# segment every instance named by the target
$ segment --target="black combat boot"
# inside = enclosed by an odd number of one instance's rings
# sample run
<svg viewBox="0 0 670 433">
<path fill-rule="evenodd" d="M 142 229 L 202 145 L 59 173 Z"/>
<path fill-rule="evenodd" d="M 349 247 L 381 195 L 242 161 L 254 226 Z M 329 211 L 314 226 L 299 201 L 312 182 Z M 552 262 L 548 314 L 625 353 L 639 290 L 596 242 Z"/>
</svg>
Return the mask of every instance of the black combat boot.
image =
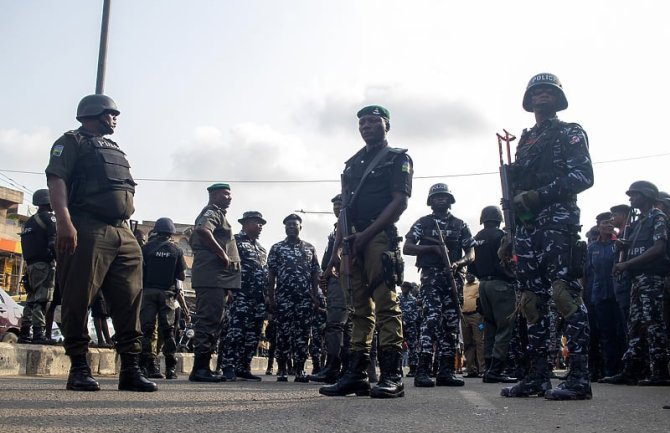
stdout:
<svg viewBox="0 0 670 433">
<path fill-rule="evenodd" d="M 90 368 L 85 355 L 72 355 L 70 357 L 71 365 L 67 382 L 66 389 L 78 391 L 96 391 L 100 390 L 99 383 L 93 379 Z"/>
<path fill-rule="evenodd" d="M 235 373 L 237 380 L 244 381 L 253 381 L 258 382 L 262 381 L 262 377 L 251 374 L 251 366 L 248 364 L 236 371 Z"/>
<path fill-rule="evenodd" d="M 273 373 L 273 369 L 274 357 L 268 357 L 267 369 L 266 370 L 265 374 L 268 375 L 272 375 Z"/>
<path fill-rule="evenodd" d="M 209 366 L 211 357 L 211 353 L 205 353 L 203 354 L 195 354 L 194 364 L 191 372 L 189 376 L 189 380 L 195 382 L 220 382 L 223 377 L 216 375 L 211 371 Z"/>
<path fill-rule="evenodd" d="M 668 371 L 668 362 L 667 358 L 663 358 L 659 360 L 652 360 L 651 371 L 651 375 L 648 379 L 644 379 L 637 382 L 639 386 L 670 386 L 670 375 Z"/>
<path fill-rule="evenodd" d="M 482 381 L 485 383 L 516 383 L 518 378 L 510 377 L 504 373 L 504 362 L 501 361 L 495 358 L 490 359 L 490 364 L 484 375 Z"/>
<path fill-rule="evenodd" d="M 31 326 L 30 322 L 25 322 L 27 323 L 22 323 L 20 328 L 18 341 L 16 342 L 19 344 L 27 344 L 31 343 L 32 340 L 31 335 Z"/>
<path fill-rule="evenodd" d="M 633 360 L 624 360 L 623 368 L 621 372 L 613 376 L 604 377 L 599 379 L 598 383 L 603 383 L 621 385 L 621 384 L 632 385 L 637 385 L 637 378 L 633 366 Z"/>
<path fill-rule="evenodd" d="M 278 366 L 277 377 L 277 382 L 288 382 L 287 368 L 286 361 L 287 360 L 283 360 L 279 359 L 277 361 Z"/>
<path fill-rule="evenodd" d="M 146 361 L 145 359 L 146 365 L 145 363 L 146 374 L 145 372 L 147 378 L 158 379 L 164 379 L 165 377 L 160 371 L 157 358 L 152 354 L 145 357 Z"/>
<path fill-rule="evenodd" d="M 456 377 L 454 372 L 455 362 L 455 357 L 451 355 L 445 355 L 440 357 L 440 363 L 438 372 L 436 376 L 436 386 L 449 386 L 456 387 L 463 386 L 466 384 L 463 380 Z"/>
<path fill-rule="evenodd" d="M 296 361 L 295 364 L 295 375 L 294 382 L 304 383 L 308 383 L 309 381 L 308 377 L 305 371 L 304 372 L 304 367 L 305 361 Z"/>
<path fill-rule="evenodd" d="M 347 349 L 343 348 L 340 353 L 341 362 L 340 363 L 340 371 L 338 375 L 338 379 L 342 377 L 346 371 L 346 370 L 349 365 L 351 351 L 347 348 Z"/>
<path fill-rule="evenodd" d="M 417 369 L 417 365 L 411 364 L 409 366 L 409 370 L 406 376 L 407 377 L 409 378 L 417 376 L 416 375 Z"/>
<path fill-rule="evenodd" d="M 170 380 L 179 378 L 176 373 L 177 360 L 174 354 L 165 355 L 165 378 Z"/>
<path fill-rule="evenodd" d="M 419 356 L 419 363 L 417 369 L 416 375 L 414 379 L 414 387 L 434 387 L 435 383 L 430 377 L 430 371 L 432 363 L 432 354 L 428 353 L 421 353 Z"/>
<path fill-rule="evenodd" d="M 394 350 L 380 350 L 378 353 L 380 364 L 380 374 L 379 381 L 371 390 L 369 395 L 373 398 L 391 398 L 404 397 L 404 385 L 402 381 L 401 370 L 401 352 Z"/>
<path fill-rule="evenodd" d="M 235 382 L 236 380 L 236 375 L 233 367 L 229 365 L 222 368 L 222 381 L 225 382 Z"/>
<path fill-rule="evenodd" d="M 592 393 L 590 383 L 590 374 L 588 366 L 588 359 L 587 355 L 569 355 L 570 367 L 565 382 L 560 383 L 557 388 L 547 390 L 543 396 L 549 400 L 583 400 L 592 398 Z"/>
<path fill-rule="evenodd" d="M 313 374 L 308 376 L 308 380 L 314 382 L 318 382 L 330 384 L 334 384 L 337 380 L 340 372 L 341 361 L 339 357 L 332 355 L 328 355 L 324 368 L 320 370 L 317 374 Z"/>
<path fill-rule="evenodd" d="M 157 391 L 158 387 L 155 383 L 148 380 L 143 376 L 139 366 L 140 354 L 129 354 L 125 353 L 120 355 L 121 361 L 121 366 L 119 374 L 119 380 L 118 389 L 127 391 L 150 392 Z"/>
<path fill-rule="evenodd" d="M 540 397 L 544 396 L 546 391 L 550 390 L 552 387 L 549 377 L 548 364 L 547 366 L 546 357 L 539 356 L 534 358 L 531 362 L 528 374 L 518 383 L 513 386 L 501 389 L 501 396 L 506 397 L 527 397 L 532 395 L 536 395 Z"/>
<path fill-rule="evenodd" d="M 342 377 L 334 384 L 320 387 L 319 393 L 326 396 L 344 396 L 352 394 L 359 396 L 366 396 L 370 395 L 370 383 L 368 380 L 367 370 L 370 363 L 370 358 L 369 353 L 361 351 L 350 352 L 349 359 L 349 363 Z"/>
<path fill-rule="evenodd" d="M 45 333 L 45 327 L 36 327 L 36 326 L 32 328 L 33 332 L 32 339 L 30 343 L 32 344 L 47 345 L 53 345 L 56 343 L 52 339 L 47 337 Z"/>
</svg>

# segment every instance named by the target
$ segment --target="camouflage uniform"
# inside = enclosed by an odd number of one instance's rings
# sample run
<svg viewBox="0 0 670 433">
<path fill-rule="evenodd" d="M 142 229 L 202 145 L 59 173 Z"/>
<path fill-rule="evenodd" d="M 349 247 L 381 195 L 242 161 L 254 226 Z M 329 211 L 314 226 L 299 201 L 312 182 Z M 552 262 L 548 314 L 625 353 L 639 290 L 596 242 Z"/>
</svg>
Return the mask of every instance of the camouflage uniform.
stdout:
<svg viewBox="0 0 670 433">
<path fill-rule="evenodd" d="M 252 240 L 243 230 L 241 232 L 235 235 L 235 239 L 241 262 L 241 289 L 236 295 L 230 307 L 228 327 L 223 346 L 223 368 L 230 367 L 235 369 L 236 373 L 249 372 L 252 360 L 257 350 L 265 316 L 265 289 L 267 282 L 268 270 L 266 249 L 256 240 Z"/>
<path fill-rule="evenodd" d="M 433 344 L 438 344 L 439 350 L 437 354 L 441 357 L 455 357 L 460 327 L 458 313 L 458 307 L 450 295 L 448 272 L 442 264 L 442 260 L 438 255 L 421 255 L 417 259 L 417 265 L 421 270 L 421 288 L 423 296 L 423 315 L 419 343 L 420 353 L 433 354 Z M 455 262 L 463 257 L 463 250 L 471 250 L 471 233 L 466 223 L 449 213 L 446 219 L 440 218 L 433 214 L 420 218 L 410 229 L 406 236 L 417 244 L 424 245 L 435 244 L 432 240 L 425 240 L 424 235 L 434 239 L 440 239 L 435 227 L 436 221 L 448 248 L 451 261 Z M 454 275 L 458 287 L 459 297 L 462 298 L 462 277 Z"/>
<path fill-rule="evenodd" d="M 308 355 L 308 345 L 313 312 L 313 306 L 310 294 L 312 287 L 312 275 L 320 270 L 315 248 L 309 243 L 301 240 L 296 243 L 290 243 L 286 240 L 273 244 L 268 257 L 268 268 L 277 274 L 276 300 L 277 346 L 276 350 L 278 362 L 284 362 L 289 359 L 293 348 L 296 364 L 304 365 Z"/>
<path fill-rule="evenodd" d="M 418 347 L 419 327 L 419 312 L 416 298 L 410 293 L 405 294 L 401 294 L 399 298 L 400 304 L 400 308 L 402 312 L 403 332 L 403 337 L 407 345 L 408 353 L 408 362 L 410 366 L 416 366 L 418 363 L 418 355 L 417 351 Z"/>
<path fill-rule="evenodd" d="M 320 369 L 322 359 L 324 344 L 324 337 L 326 326 L 327 317 L 326 312 L 326 300 L 323 294 L 319 293 L 318 298 L 320 310 L 314 312 L 310 331 L 309 355 L 312 361 L 315 373 Z"/>
<path fill-rule="evenodd" d="M 514 187 L 517 192 L 533 190 L 537 192 L 539 199 L 539 208 L 534 216 L 523 218 L 526 222 L 517 229 L 514 245 L 518 259 L 517 276 L 522 294 L 521 309 L 527 320 L 528 338 L 528 356 L 531 363 L 531 370 L 522 383 L 511 389 L 511 394 L 505 394 L 510 388 L 503 390 L 504 395 L 513 397 L 535 393 L 542 394 L 551 386 L 547 364 L 549 353 L 551 322 L 549 303 L 553 297 L 558 312 L 565 318 L 569 353 L 586 368 L 589 344 L 589 328 L 587 310 L 581 298 L 582 289 L 570 264 L 571 250 L 578 239 L 580 211 L 576 203 L 576 195 L 592 186 L 593 174 L 586 135 L 579 125 L 560 122 L 556 116 L 544 121 L 523 133 L 518 146 L 514 168 Z M 590 398 L 590 386 L 587 371 L 574 381 Z M 575 374 L 583 370 L 574 365 L 571 371 Z"/>
<path fill-rule="evenodd" d="M 625 364 L 644 357 L 643 347 L 645 339 L 653 372 L 655 364 L 667 363 L 667 336 L 662 312 L 664 283 L 664 276 L 667 272 L 667 265 L 651 263 L 646 269 L 630 271 L 632 281 L 628 327 L 629 340 L 627 349 L 623 356 L 623 360 Z M 663 240 L 668 241 L 667 230 L 667 217 L 660 210 L 653 208 L 650 212 L 631 225 L 631 237 L 633 241 L 628 250 L 627 260 L 643 254 L 656 240 Z"/>
</svg>

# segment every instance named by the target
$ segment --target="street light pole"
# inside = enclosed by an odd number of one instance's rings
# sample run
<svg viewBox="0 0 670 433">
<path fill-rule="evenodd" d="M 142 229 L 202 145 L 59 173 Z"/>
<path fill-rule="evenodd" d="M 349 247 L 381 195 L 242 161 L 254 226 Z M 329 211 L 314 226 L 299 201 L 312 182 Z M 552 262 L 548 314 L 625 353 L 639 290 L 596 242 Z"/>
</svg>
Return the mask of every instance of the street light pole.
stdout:
<svg viewBox="0 0 670 433">
<path fill-rule="evenodd" d="M 96 89 L 95 94 L 104 94 L 104 88 L 106 65 L 108 38 L 108 33 L 110 9 L 111 0 L 104 0 L 100 39 L 99 55 L 97 72 Z"/>
</svg>

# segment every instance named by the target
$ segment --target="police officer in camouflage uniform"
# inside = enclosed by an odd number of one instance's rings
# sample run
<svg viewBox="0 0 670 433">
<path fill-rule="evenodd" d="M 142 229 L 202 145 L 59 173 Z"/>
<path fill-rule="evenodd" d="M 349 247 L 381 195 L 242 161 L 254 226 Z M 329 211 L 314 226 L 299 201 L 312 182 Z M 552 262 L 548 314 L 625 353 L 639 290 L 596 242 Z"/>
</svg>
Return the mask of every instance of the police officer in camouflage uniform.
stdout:
<svg viewBox="0 0 670 433">
<path fill-rule="evenodd" d="M 522 295 L 520 307 L 528 322 L 528 352 L 530 367 L 528 374 L 516 385 L 502 390 L 501 395 L 508 397 L 520 397 L 538 395 L 554 400 L 592 398 L 588 367 L 589 329 L 587 311 L 581 298 L 582 288 L 578 281 L 583 265 L 583 260 L 572 260 L 584 257 L 583 246 L 578 241 L 580 211 L 576 201 L 577 194 L 591 187 L 594 181 L 586 134 L 579 124 L 561 122 L 555 112 L 567 109 L 568 103 L 559 80 L 554 74 L 540 73 L 530 80 L 523 98 L 523 109 L 535 114 L 536 125 L 522 134 L 516 153 L 516 160 L 513 165 L 514 208 L 519 224 L 514 241 L 515 250 L 518 257 L 517 274 Z M 547 360 L 550 335 L 549 304 L 552 297 L 558 311 L 565 320 L 570 360 L 570 368 L 567 380 L 552 391 Z"/>
<path fill-rule="evenodd" d="M 401 283 L 401 256 L 398 245 L 399 238 L 394 224 L 405 210 L 411 193 L 413 164 L 405 149 L 388 147 L 387 134 L 390 129 L 390 112 L 381 106 L 374 105 L 362 108 L 357 114 L 359 131 L 366 145 L 345 163 L 345 169 L 342 175 L 342 191 L 345 207 L 340 214 L 335 246 L 326 271 L 327 276 L 335 269 L 340 269 L 341 278 L 350 277 L 342 273 L 346 263 L 341 260 L 341 249 L 344 232 L 350 235 L 345 240 L 350 250 L 351 265 L 350 272 L 352 315 L 353 324 L 350 361 L 345 373 L 336 384 L 321 387 L 319 392 L 326 396 L 359 395 L 369 395 L 374 398 L 404 397 L 404 386 L 401 379 L 402 333 L 402 318 L 395 286 Z M 370 353 L 375 325 L 379 331 L 379 355 L 381 375 L 377 384 L 371 390 L 366 369 L 370 364 Z"/>
<path fill-rule="evenodd" d="M 33 193 L 32 204 L 39 207 L 37 212 L 26 221 L 21 236 L 21 241 L 23 257 L 27 264 L 26 272 L 28 280 L 28 295 L 22 316 L 19 343 L 52 344 L 51 336 L 45 334 L 46 319 L 45 315 L 47 304 L 52 301 L 55 283 L 55 266 L 56 220 L 50 204 L 49 191 L 41 188 Z M 31 325 L 33 334 L 31 341 L 30 332 Z"/>
<path fill-rule="evenodd" d="M 103 293 L 111 311 L 115 330 L 115 347 L 121 358 L 121 365 L 118 388 L 122 390 L 143 391 L 156 391 L 156 385 L 143 377 L 139 365 L 141 338 L 139 315 L 141 304 L 142 272 L 142 257 L 141 250 L 126 220 L 133 214 L 135 185 L 126 156 L 116 143 L 104 137 L 114 132 L 119 111 L 114 101 L 107 96 L 98 94 L 84 97 L 77 107 L 77 119 L 82 125 L 79 129 L 67 132 L 53 144 L 46 172 L 52 207 L 55 212 L 57 228 L 57 261 L 59 285 L 62 292 L 62 327 L 65 351 L 72 361 L 66 389 L 91 391 L 99 390 L 99 384 L 92 378 L 86 357 L 90 340 L 86 327 L 88 307 L 99 292 Z"/>
<path fill-rule="evenodd" d="M 318 307 L 317 295 L 320 270 L 315 247 L 311 244 L 298 238 L 302 227 L 302 220 L 297 214 L 290 214 L 283 220 L 287 237 L 271 247 L 268 257 L 268 266 L 269 270 L 267 292 L 277 320 L 277 360 L 278 366 L 277 381 L 283 382 L 288 381 L 286 365 L 292 351 L 295 357 L 295 382 L 309 382 L 304 370 L 308 354 L 308 347 L 313 310 Z"/>
<path fill-rule="evenodd" d="M 622 357 L 624 365 L 622 373 L 602 379 L 603 383 L 624 384 L 634 384 L 634 361 L 643 357 L 642 348 L 645 339 L 648 349 L 648 353 L 651 364 L 651 378 L 636 382 L 640 385 L 653 386 L 670 386 L 670 377 L 668 370 L 667 336 L 662 313 L 664 278 L 670 268 L 667 253 L 668 231 L 668 217 L 655 206 L 658 196 L 658 189 L 653 183 L 645 181 L 637 181 L 632 184 L 626 193 L 630 198 L 631 207 L 640 210 L 640 218 L 632 223 L 626 245 L 627 251 L 625 260 L 614 265 L 613 274 L 617 275 L 625 271 L 629 272 L 632 284 L 630 314 L 628 323 L 629 335 L 628 348 Z"/>
<path fill-rule="evenodd" d="M 177 291 L 176 286 L 176 280 L 184 281 L 186 266 L 183 251 L 173 242 L 172 237 L 176 232 L 176 228 L 172 220 L 166 217 L 157 219 L 153 231 L 154 235 L 142 248 L 144 277 L 142 306 L 140 314 L 143 335 L 142 342 L 142 356 L 141 363 L 150 378 L 164 378 L 157 367 L 156 359 L 152 347 L 152 340 L 156 322 L 158 316 L 158 326 L 163 342 L 162 350 L 164 355 L 167 379 L 177 379 L 176 370 L 176 344 L 174 330 Z"/>
<path fill-rule="evenodd" d="M 241 380 L 256 381 L 261 381 L 261 377 L 251 374 L 251 363 L 258 347 L 266 312 L 265 303 L 265 290 L 268 276 L 267 257 L 267 252 L 258 240 L 266 221 L 259 211 L 246 211 L 238 221 L 242 226 L 242 230 L 234 236 L 241 261 L 241 290 L 236 293 L 229 310 L 229 324 L 228 331 L 224 338 L 223 359 L 223 375 L 227 381 Z"/>
<path fill-rule="evenodd" d="M 221 376 L 210 371 L 211 354 L 219 338 L 224 317 L 226 297 L 230 298 L 241 286 L 240 258 L 231 226 L 226 217 L 226 211 L 232 200 L 230 185 L 226 183 L 217 183 L 208 187 L 209 199 L 208 205 L 204 207 L 196 219 L 193 233 L 191 237 L 191 245 L 194 255 L 192 270 L 192 285 L 196 294 L 196 312 L 198 319 L 195 325 L 194 348 L 194 365 L 189 377 L 189 381 L 202 382 L 216 382 L 223 380 Z"/>
<path fill-rule="evenodd" d="M 329 233 L 327 247 L 321 262 L 321 266 L 324 273 L 320 281 L 320 288 L 326 292 L 326 305 L 327 311 L 325 335 L 324 336 L 326 352 L 326 364 L 320 372 L 309 377 L 310 381 L 334 384 L 340 375 L 341 367 L 346 367 L 349 356 L 352 323 L 350 315 L 351 308 L 347 301 L 345 290 L 338 276 L 333 274 L 328 275 L 324 274 L 333 251 L 337 232 L 337 222 L 333 231 Z M 342 207 L 342 196 L 339 194 L 331 199 L 334 215 L 338 218 Z"/>
<path fill-rule="evenodd" d="M 405 281 L 401 286 L 401 294 L 399 298 L 403 324 L 403 338 L 407 347 L 409 370 L 406 377 L 414 377 L 416 373 L 416 369 L 418 364 L 418 355 L 417 351 L 419 334 L 420 330 L 419 326 L 419 311 L 416 297 L 412 295 L 411 291 L 413 287 L 412 283 Z"/>
<path fill-rule="evenodd" d="M 406 235 L 406 241 L 403 253 L 417 256 L 416 266 L 421 269 L 421 287 L 423 294 L 423 319 L 419 342 L 420 350 L 417 374 L 413 384 L 418 387 L 449 386 L 464 386 L 464 381 L 454 376 L 455 359 L 460 328 L 460 318 L 458 314 L 458 307 L 452 294 L 448 274 L 453 271 L 458 286 L 459 298 L 462 298 L 462 288 L 463 278 L 460 274 L 465 267 L 474 260 L 474 251 L 472 247 L 472 235 L 468 226 L 464 221 L 454 216 L 450 210 L 455 198 L 446 184 L 438 183 L 430 187 L 427 203 L 433 210 L 432 214 L 422 217 L 414 223 Z M 429 377 L 434 352 L 433 345 L 438 343 L 439 370 L 434 383 Z M 445 242 L 452 268 L 448 269 L 445 264 L 441 239 Z"/>
</svg>

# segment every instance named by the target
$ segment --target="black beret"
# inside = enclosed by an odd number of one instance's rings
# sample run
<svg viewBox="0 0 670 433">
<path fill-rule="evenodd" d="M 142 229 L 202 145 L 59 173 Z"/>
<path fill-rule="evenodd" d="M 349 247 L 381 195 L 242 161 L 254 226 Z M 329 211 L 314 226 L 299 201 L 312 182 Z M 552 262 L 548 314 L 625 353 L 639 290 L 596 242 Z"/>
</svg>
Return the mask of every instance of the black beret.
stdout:
<svg viewBox="0 0 670 433">
<path fill-rule="evenodd" d="M 621 205 L 616 205 L 611 207 L 610 210 L 613 213 L 625 213 L 627 214 L 630 210 L 630 206 L 625 204 L 619 204 Z"/>
<path fill-rule="evenodd" d="M 285 224 L 290 220 L 296 220 L 300 223 L 302 223 L 302 220 L 300 216 L 294 213 L 293 213 L 284 218 L 283 223 L 284 224 Z"/>
<path fill-rule="evenodd" d="M 366 115 L 372 115 L 381 117 L 387 119 L 385 120 L 390 120 L 390 115 L 389 111 L 385 108 L 381 106 L 377 105 L 370 105 L 372 106 L 367 106 L 363 108 L 357 112 L 357 116 L 360 120 L 360 118 Z"/>
<path fill-rule="evenodd" d="M 599 223 L 604 220 L 610 220 L 612 217 L 612 213 L 610 212 L 602 212 L 596 216 L 596 220 L 598 224 Z"/>
<path fill-rule="evenodd" d="M 333 203 L 340 202 L 340 204 L 343 200 L 342 199 L 342 195 L 340 194 L 338 194 L 330 200 Z"/>
</svg>

